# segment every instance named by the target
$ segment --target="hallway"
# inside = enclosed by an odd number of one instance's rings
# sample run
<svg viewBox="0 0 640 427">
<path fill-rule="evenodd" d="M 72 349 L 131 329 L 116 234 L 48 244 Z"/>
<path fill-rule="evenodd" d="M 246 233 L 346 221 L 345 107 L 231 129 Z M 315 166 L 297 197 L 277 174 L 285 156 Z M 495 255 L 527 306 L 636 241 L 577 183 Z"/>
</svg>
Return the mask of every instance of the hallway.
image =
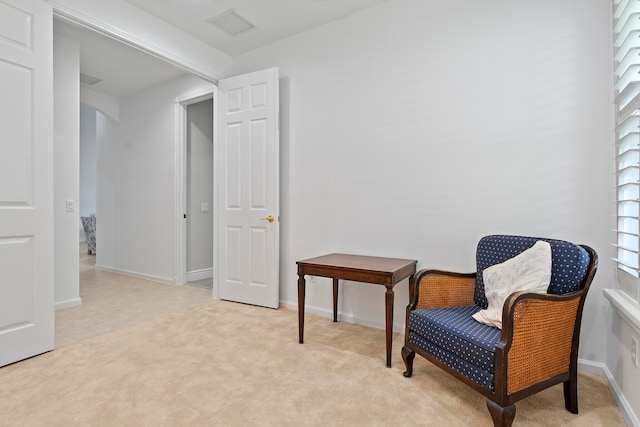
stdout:
<svg viewBox="0 0 640 427">
<path fill-rule="evenodd" d="M 87 255 L 86 244 L 81 244 L 79 249 L 80 263 L 80 296 L 83 304 L 77 306 L 55 310 L 55 343 L 57 348 L 86 338 L 122 328 L 164 314 L 182 311 L 211 301 L 212 295 L 211 290 L 193 286 L 181 286 L 164 284 L 95 269 L 95 255 Z"/>
</svg>

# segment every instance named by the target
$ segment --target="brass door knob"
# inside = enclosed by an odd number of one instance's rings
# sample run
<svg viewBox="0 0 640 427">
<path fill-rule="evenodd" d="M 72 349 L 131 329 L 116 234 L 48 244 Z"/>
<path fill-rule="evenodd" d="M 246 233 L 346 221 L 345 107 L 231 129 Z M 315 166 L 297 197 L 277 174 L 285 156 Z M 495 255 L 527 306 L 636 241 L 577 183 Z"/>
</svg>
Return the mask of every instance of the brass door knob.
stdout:
<svg viewBox="0 0 640 427">
<path fill-rule="evenodd" d="M 268 216 L 260 219 L 263 220 L 267 221 L 271 223 L 275 221 L 275 219 L 273 215 L 270 215 Z"/>
</svg>

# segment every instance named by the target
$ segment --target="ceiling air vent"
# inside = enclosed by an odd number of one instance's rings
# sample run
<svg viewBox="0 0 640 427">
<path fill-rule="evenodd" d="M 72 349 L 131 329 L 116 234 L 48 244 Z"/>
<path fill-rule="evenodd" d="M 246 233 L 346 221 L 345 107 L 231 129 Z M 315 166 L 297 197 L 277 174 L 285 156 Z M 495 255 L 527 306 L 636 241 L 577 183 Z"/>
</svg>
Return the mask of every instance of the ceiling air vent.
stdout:
<svg viewBox="0 0 640 427">
<path fill-rule="evenodd" d="M 80 73 L 80 81 L 89 85 L 93 85 L 97 83 L 102 81 L 103 80 L 98 78 L 82 73 Z"/>
<path fill-rule="evenodd" d="M 256 28 L 256 27 L 232 9 L 230 9 L 215 17 L 208 20 L 208 22 L 217 28 L 234 37 L 250 31 Z"/>
</svg>

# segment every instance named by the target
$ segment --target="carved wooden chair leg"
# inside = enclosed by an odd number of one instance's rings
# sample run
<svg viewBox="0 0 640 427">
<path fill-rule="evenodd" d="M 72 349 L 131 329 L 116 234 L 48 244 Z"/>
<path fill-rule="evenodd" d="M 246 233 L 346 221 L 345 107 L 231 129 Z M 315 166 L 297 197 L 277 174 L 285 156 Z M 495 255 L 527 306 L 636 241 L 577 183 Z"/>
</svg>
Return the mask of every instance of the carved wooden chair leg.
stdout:
<svg viewBox="0 0 640 427">
<path fill-rule="evenodd" d="M 405 346 L 403 346 L 401 354 L 406 367 L 406 371 L 402 374 L 407 378 L 412 376 L 413 364 L 413 363 L 415 356 L 415 352 L 409 349 Z"/>
<path fill-rule="evenodd" d="M 516 409 L 514 404 L 504 407 L 501 406 L 491 400 L 487 399 L 486 401 L 488 409 L 490 413 L 495 427 L 510 427 L 512 424 L 515 417 Z"/>
</svg>

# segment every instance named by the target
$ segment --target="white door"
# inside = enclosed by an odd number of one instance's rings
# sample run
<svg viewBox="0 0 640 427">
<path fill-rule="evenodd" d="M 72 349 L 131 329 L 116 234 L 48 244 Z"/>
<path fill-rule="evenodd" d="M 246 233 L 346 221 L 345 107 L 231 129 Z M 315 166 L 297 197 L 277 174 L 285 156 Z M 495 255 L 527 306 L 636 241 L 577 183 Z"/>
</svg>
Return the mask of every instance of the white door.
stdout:
<svg viewBox="0 0 640 427">
<path fill-rule="evenodd" d="M 218 125 L 219 129 L 218 168 L 218 243 L 218 271 L 219 297 L 223 299 L 268 307 L 277 308 L 279 304 L 279 142 L 278 113 L 279 85 L 277 67 L 257 72 L 221 80 L 219 84 Z"/>
<path fill-rule="evenodd" d="M 52 11 L 50 3 L 44 0 L 0 0 L 0 108 L 0 366 L 54 349 L 53 229 L 53 118 Z"/>
</svg>

